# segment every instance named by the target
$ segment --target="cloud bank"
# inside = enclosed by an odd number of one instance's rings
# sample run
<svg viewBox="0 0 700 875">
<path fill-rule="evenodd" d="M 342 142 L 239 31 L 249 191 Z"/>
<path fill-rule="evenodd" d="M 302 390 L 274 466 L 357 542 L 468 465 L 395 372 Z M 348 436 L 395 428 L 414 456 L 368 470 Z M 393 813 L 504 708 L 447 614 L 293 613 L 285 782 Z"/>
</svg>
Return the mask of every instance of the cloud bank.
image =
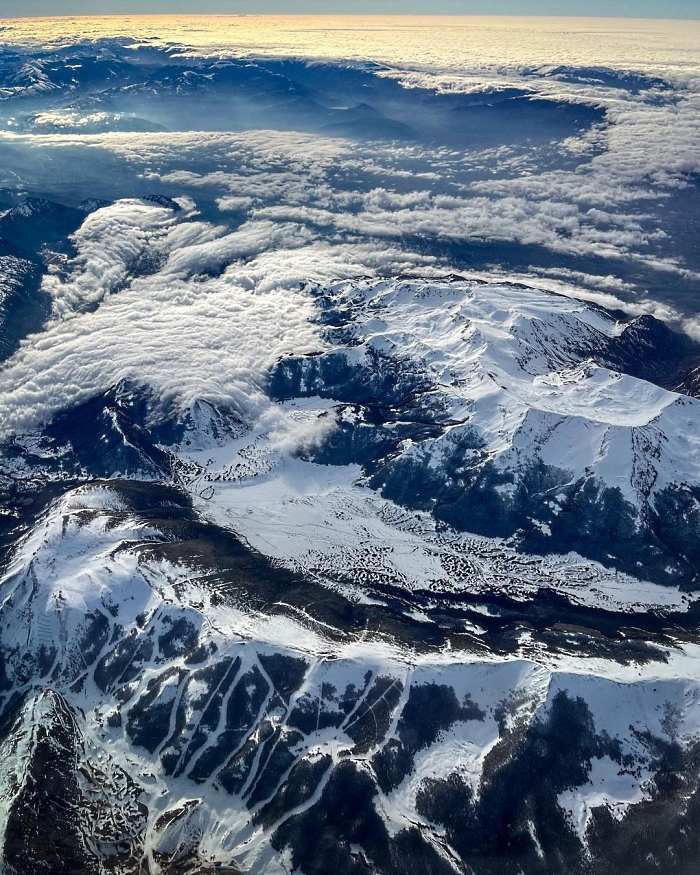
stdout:
<svg viewBox="0 0 700 875">
<path fill-rule="evenodd" d="M 651 312 L 700 337 L 697 297 L 700 263 L 686 229 L 700 212 L 696 178 L 700 171 L 700 80 L 680 60 L 665 80 L 608 68 L 535 68 L 525 63 L 458 71 L 427 63 L 376 70 L 376 80 L 391 79 L 420 94 L 427 114 L 439 111 L 441 95 L 466 96 L 472 101 L 504 100 L 516 88 L 523 124 L 521 141 L 485 146 L 362 136 L 288 130 L 191 130 L 192 116 L 183 113 L 182 129 L 92 133 L 82 131 L 132 98 L 133 88 L 111 89 L 99 99 L 83 95 L 78 81 L 54 85 L 49 61 L 42 57 L 35 75 L 25 70 L 0 101 L 0 183 L 17 198 L 38 191 L 60 199 L 69 187 L 72 198 L 101 197 L 114 202 L 91 213 L 72 237 L 73 256 L 51 264 L 42 282 L 53 312 L 42 333 L 29 336 L 0 372 L 0 420 L 5 433 L 30 428 L 124 379 L 153 387 L 167 404 L 183 408 L 201 399 L 228 406 L 249 422 L 266 422 L 282 444 L 314 440 L 276 418 L 263 390 L 266 371 L 280 356 L 318 351 L 323 345 L 315 308 L 302 286 L 355 276 L 458 271 L 510 276 L 637 313 Z M 604 120 L 550 142 L 530 138 L 540 119 L 571 105 L 597 106 Z M 108 52 L 111 64 L 145 52 L 160 84 L 175 60 L 171 54 L 112 44 L 71 49 L 83 58 Z M 155 122 L 161 105 L 195 107 L 202 94 L 176 91 L 139 106 Z M 178 71 L 178 84 L 241 72 L 192 59 L 197 77 Z M 345 96 L 358 72 L 341 65 L 327 70 Z M 178 199 L 181 210 L 139 197 L 150 192 Z M 264 82 L 291 75 L 286 67 L 267 65 Z M 56 99 L 56 106 L 31 112 L 37 88 L 44 102 Z M 311 99 L 299 85 L 294 100 Z M 360 103 L 362 124 L 373 115 Z M 286 100 L 284 87 L 273 98 Z"/>
</svg>

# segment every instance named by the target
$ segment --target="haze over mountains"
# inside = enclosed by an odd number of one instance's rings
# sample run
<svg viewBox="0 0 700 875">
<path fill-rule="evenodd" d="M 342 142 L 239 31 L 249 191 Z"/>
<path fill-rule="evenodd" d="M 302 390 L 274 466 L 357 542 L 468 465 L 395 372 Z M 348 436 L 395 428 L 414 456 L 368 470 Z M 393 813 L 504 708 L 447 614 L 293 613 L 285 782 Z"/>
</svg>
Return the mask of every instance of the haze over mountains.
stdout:
<svg viewBox="0 0 700 875">
<path fill-rule="evenodd" d="M 698 626 L 700 614 L 700 254 L 698 250 L 700 70 L 691 53 L 698 27 L 637 23 L 644 56 L 621 24 L 531 24 L 418 22 L 286 20 L 225 22 L 194 18 L 60 22 L 4 22 L 0 55 L 0 843 L 6 872 L 183 873 L 692 873 L 700 857 Z"/>
</svg>

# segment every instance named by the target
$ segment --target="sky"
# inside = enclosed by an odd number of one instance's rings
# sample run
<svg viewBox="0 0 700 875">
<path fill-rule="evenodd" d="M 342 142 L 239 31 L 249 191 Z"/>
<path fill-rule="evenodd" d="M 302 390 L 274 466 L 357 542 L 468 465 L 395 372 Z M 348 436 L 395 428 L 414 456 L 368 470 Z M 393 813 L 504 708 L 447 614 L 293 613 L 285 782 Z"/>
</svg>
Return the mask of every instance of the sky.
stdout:
<svg viewBox="0 0 700 875">
<path fill-rule="evenodd" d="M 324 13 L 343 14 L 347 13 L 468 14 L 622 16 L 666 18 L 700 18 L 700 3 L 696 0 L 586 0 L 497 0 L 493 3 L 482 0 L 379 0 L 302 0 L 296 3 L 288 0 L 170 0 L 0 0 L 0 17 L 43 15 L 55 15 L 141 13 Z"/>
</svg>

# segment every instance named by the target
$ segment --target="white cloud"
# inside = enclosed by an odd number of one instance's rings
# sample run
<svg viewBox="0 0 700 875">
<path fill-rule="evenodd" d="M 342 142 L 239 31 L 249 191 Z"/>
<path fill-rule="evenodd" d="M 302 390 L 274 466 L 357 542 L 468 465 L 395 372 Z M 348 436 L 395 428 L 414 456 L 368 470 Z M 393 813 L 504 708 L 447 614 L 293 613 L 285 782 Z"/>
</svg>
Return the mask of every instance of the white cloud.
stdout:
<svg viewBox="0 0 700 875">
<path fill-rule="evenodd" d="M 79 403 L 125 379 L 152 387 L 166 405 L 185 407 L 201 398 L 233 409 L 251 423 L 263 420 L 279 447 L 312 443 L 327 431 L 327 424 L 285 422 L 281 413 L 273 411 L 263 389 L 266 370 L 282 356 L 320 351 L 325 345 L 319 334 L 313 300 L 300 289 L 301 284 L 430 265 L 432 259 L 385 247 L 328 243 L 314 239 L 308 229 L 298 225 L 252 221 L 227 234 L 223 228 L 185 218 L 171 210 L 135 201 L 120 201 L 90 216 L 75 236 L 78 255 L 68 264 L 66 276 L 52 275 L 50 282 L 57 313 L 41 333 L 29 336 L 0 372 L 0 420 L 4 433 L 35 427 L 60 410 Z M 157 267 L 145 275 L 131 275 L 134 259 L 143 259 L 157 255 Z"/>
<path fill-rule="evenodd" d="M 55 314 L 65 316 L 82 307 L 97 304 L 106 296 L 122 288 L 133 271 L 144 270 L 143 260 L 149 256 L 154 266 L 167 250 L 168 232 L 174 229 L 175 221 L 172 210 L 133 200 L 127 200 L 90 214 L 73 238 L 78 254 L 72 263 L 70 277 L 66 282 L 53 272 L 44 279 L 44 288 L 52 296 Z"/>
</svg>

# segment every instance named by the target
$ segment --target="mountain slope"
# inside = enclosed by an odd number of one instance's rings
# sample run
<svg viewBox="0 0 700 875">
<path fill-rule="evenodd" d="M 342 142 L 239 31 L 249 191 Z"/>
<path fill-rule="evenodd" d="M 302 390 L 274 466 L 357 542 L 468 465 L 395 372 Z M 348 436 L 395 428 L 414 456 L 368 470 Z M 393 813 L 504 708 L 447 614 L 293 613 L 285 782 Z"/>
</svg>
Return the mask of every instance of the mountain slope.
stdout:
<svg viewBox="0 0 700 875">
<path fill-rule="evenodd" d="M 525 550 L 538 552 L 575 550 L 607 565 L 662 581 L 681 580 L 692 586 L 697 580 L 698 485 L 700 481 L 699 402 L 649 381 L 669 378 L 688 353 L 682 342 L 674 347 L 665 331 L 646 316 L 626 326 L 602 309 L 536 289 L 505 284 L 465 282 L 457 278 L 450 282 L 413 281 L 348 283 L 317 292 L 335 349 L 319 356 L 282 361 L 270 379 L 271 393 L 280 399 L 317 395 L 343 403 L 336 432 L 313 458 L 322 462 L 363 464 L 369 483 L 387 497 L 412 507 L 425 509 L 454 527 L 491 536 L 510 537 Z"/>
<path fill-rule="evenodd" d="M 692 352 L 652 319 L 624 323 L 597 307 L 530 287 L 449 277 L 358 280 L 302 290 L 319 333 L 318 353 L 280 358 L 266 376 L 269 404 L 257 420 L 219 398 L 165 404 L 153 388 L 126 379 L 28 433 L 6 435 L 1 445 L 3 575 L 0 581 L 0 841 L 5 869 L 14 875 L 66 866 L 92 873 L 326 873 L 529 875 L 685 872 L 698 853 L 698 725 L 696 555 L 698 516 L 697 400 L 666 389 Z"/>
<path fill-rule="evenodd" d="M 20 873 L 29 858 L 37 870 L 68 861 L 80 871 L 135 873 L 145 864 L 153 872 L 215 871 L 272 872 L 283 859 L 307 872 L 379 872 L 496 873 L 688 871 L 681 862 L 696 851 L 698 683 L 683 674 L 683 652 L 674 647 L 654 675 L 635 681 L 635 671 L 602 660 L 592 671 L 578 656 L 545 664 L 521 657 L 500 659 L 431 647 L 421 654 L 363 633 L 280 613 L 272 605 L 261 611 L 203 555 L 193 566 L 171 551 L 183 536 L 175 493 L 145 496 L 117 482 L 73 491 L 56 504 L 22 544 L 2 586 L 2 641 L 3 849 L 7 871 Z M 644 829 L 652 815 L 660 828 Z"/>
</svg>

